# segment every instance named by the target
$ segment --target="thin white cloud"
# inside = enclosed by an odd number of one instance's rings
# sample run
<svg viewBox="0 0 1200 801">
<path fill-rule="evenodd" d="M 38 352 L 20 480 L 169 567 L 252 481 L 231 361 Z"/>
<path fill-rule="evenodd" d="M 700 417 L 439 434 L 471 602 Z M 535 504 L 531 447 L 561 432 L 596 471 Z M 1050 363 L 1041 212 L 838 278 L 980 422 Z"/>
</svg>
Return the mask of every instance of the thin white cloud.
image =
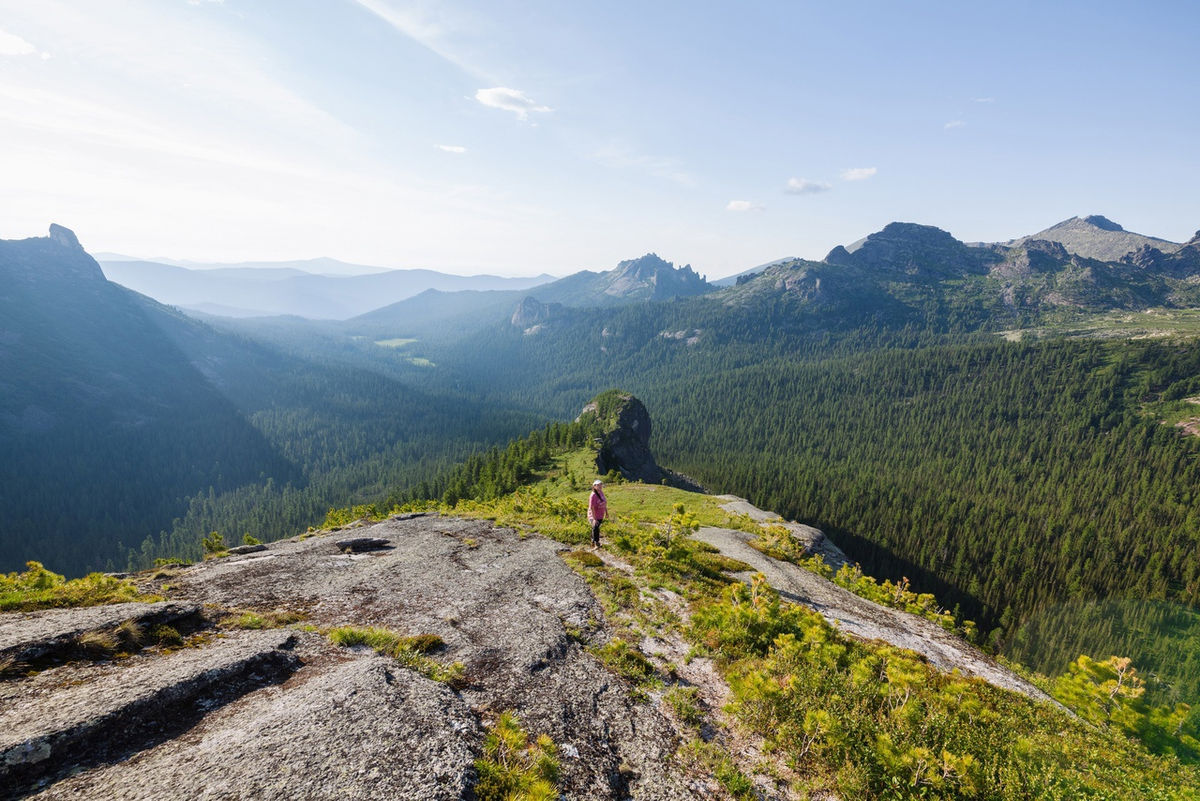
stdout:
<svg viewBox="0 0 1200 801">
<path fill-rule="evenodd" d="M 946 122 L 943 128 L 947 130 L 964 127 L 966 125 L 965 121 L 960 119 L 957 119 Z"/>
<path fill-rule="evenodd" d="M 33 45 L 20 37 L 0 29 L 0 56 L 17 56 L 28 55 L 36 52 L 37 48 Z"/>
<path fill-rule="evenodd" d="M 695 186 L 698 181 L 674 158 L 638 154 L 619 144 L 610 144 L 591 154 L 594 160 L 608 167 L 623 169 L 637 169 L 658 178 L 662 178 L 689 187 Z"/>
<path fill-rule="evenodd" d="M 505 87 L 495 87 L 487 89 L 481 89 L 476 92 L 475 99 L 482 104 L 486 106 L 512 112 L 521 120 L 526 120 L 530 112 L 545 113 L 553 110 L 549 107 L 538 103 L 518 90 Z"/>
<path fill-rule="evenodd" d="M 736 212 L 761 211 L 765 209 L 765 206 L 745 200 L 730 200 L 726 207 L 726 210 Z"/>
<path fill-rule="evenodd" d="M 848 168 L 841 173 L 842 180 L 847 181 L 859 181 L 866 180 L 874 176 L 877 172 L 877 168 L 873 167 L 861 167 L 859 168 Z"/>
<path fill-rule="evenodd" d="M 494 80 L 483 70 L 468 61 L 458 50 L 447 43 L 449 33 L 447 25 L 441 21 L 432 21 L 428 16 L 410 8 L 402 10 L 383 0 L 353 0 L 361 7 L 384 21 L 397 31 L 473 77 L 483 80 Z M 446 13 L 439 7 L 439 13 Z"/>
<path fill-rule="evenodd" d="M 467 152 L 467 148 L 463 146 L 442 144 L 439 144 L 435 147 L 445 152 L 457 154 L 462 154 Z"/>
<path fill-rule="evenodd" d="M 813 194 L 825 192 L 832 189 L 832 185 L 822 182 L 812 181 L 802 178 L 793 178 L 788 179 L 785 191 L 790 194 Z"/>
<path fill-rule="evenodd" d="M 972 98 L 972 102 L 979 103 L 991 103 L 995 102 L 995 98 L 991 97 L 981 97 L 977 98 Z"/>
</svg>

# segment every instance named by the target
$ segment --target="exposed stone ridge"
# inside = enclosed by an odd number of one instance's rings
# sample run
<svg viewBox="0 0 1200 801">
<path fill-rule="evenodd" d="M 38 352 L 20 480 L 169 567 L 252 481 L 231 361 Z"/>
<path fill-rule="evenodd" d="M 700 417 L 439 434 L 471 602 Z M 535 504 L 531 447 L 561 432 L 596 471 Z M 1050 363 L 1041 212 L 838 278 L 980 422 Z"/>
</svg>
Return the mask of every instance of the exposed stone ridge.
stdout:
<svg viewBox="0 0 1200 801">
<path fill-rule="evenodd" d="M 38 798 L 115 798 L 138 799 L 253 798 L 454 799 L 471 797 L 486 727 L 504 710 L 514 710 L 531 735 L 547 734 L 559 747 L 562 798 L 688 800 L 692 795 L 672 756 L 683 742 L 660 701 L 646 701 L 587 650 L 608 640 L 604 610 L 585 583 L 560 557 L 561 544 L 478 521 L 426 516 L 360 526 L 355 533 L 384 540 L 391 546 L 363 553 L 342 553 L 333 532 L 270 544 L 266 552 L 222 558 L 176 570 L 168 580 L 183 602 L 210 610 L 288 610 L 304 615 L 306 630 L 212 631 L 192 647 L 166 654 L 149 648 L 140 655 L 110 662 L 67 665 L 0 684 L 0 753 L 11 757 L 0 780 L 0 795 L 38 793 Z M 405 635 L 434 634 L 445 644 L 429 658 L 463 665 L 461 681 L 447 686 L 365 648 L 338 648 L 321 632 L 340 625 L 381 626 Z"/>
<path fill-rule="evenodd" d="M 880 640 L 921 654 L 935 667 L 945 672 L 957 670 L 965 675 L 978 677 L 996 686 L 1020 693 L 1039 701 L 1052 702 L 1051 698 L 1033 685 L 964 641 L 932 622 L 916 615 L 882 606 L 862 598 L 810 571 L 793 564 L 774 559 L 751 547 L 748 543 L 755 535 L 743 531 L 706 527 L 700 529 L 695 538 L 717 547 L 722 554 L 747 563 L 765 576 L 768 582 L 786 600 L 812 608 L 838 627 L 841 632 L 861 640 Z"/>
<path fill-rule="evenodd" d="M 199 605 L 170 602 L 146 603 L 131 602 L 100 606 L 71 609 L 57 609 L 0 615 L 0 663 L 11 662 L 19 664 L 51 657 L 73 648 L 79 637 L 88 632 L 111 631 L 127 621 L 143 627 L 164 624 L 172 624 L 183 618 L 199 614 Z"/>
<path fill-rule="evenodd" d="M 742 498 L 732 495 L 715 496 L 725 501 L 720 508 L 735 514 L 746 514 L 752 519 L 762 524 L 783 526 L 800 542 L 804 545 L 806 555 L 819 555 L 832 569 L 837 570 L 850 562 L 845 555 L 820 529 L 801 523 L 785 520 L 777 513 L 762 510 Z"/>
<path fill-rule="evenodd" d="M 148 656 L 134 658 L 124 670 L 96 676 L 94 680 L 30 696 L 21 703 L 0 710 L 0 785 L 18 789 L 38 780 L 53 780 L 80 767 L 119 758 L 125 749 L 156 740 L 166 730 L 195 711 L 194 702 L 206 698 L 214 706 L 241 686 L 260 686 L 267 677 L 290 673 L 299 662 L 290 651 L 295 639 L 288 631 L 242 632 L 202 649 L 185 649 L 164 657 Z"/>
</svg>

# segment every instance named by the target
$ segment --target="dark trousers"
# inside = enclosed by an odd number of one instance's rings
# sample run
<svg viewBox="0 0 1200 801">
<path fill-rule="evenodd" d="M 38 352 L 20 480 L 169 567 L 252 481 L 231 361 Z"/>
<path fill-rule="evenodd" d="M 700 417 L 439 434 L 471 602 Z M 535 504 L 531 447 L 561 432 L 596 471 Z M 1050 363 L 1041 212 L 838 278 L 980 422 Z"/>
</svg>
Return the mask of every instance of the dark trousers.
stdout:
<svg viewBox="0 0 1200 801">
<path fill-rule="evenodd" d="M 600 529 L 602 520 L 596 520 L 592 522 L 591 532 L 592 540 L 592 544 L 598 546 L 600 543 Z"/>
</svg>

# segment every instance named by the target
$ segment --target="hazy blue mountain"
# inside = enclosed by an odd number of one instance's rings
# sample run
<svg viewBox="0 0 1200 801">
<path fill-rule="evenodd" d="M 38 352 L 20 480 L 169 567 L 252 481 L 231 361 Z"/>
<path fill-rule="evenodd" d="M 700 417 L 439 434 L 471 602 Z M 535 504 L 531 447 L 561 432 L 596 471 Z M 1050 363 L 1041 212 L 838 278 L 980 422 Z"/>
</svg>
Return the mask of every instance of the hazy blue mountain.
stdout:
<svg viewBox="0 0 1200 801">
<path fill-rule="evenodd" d="M 346 323 L 350 332 L 427 339 L 448 339 L 482 330 L 501 321 L 513 319 L 514 312 L 526 297 L 542 303 L 574 308 L 606 307 L 695 296 L 711 291 L 713 287 L 688 266 L 678 268 L 653 253 L 636 259 L 622 261 L 611 271 L 582 271 L 525 291 L 462 292 L 430 291 L 359 316 Z"/>
<path fill-rule="evenodd" d="M 450 275 L 429 270 L 392 270 L 356 275 L 329 275 L 309 271 L 328 268 L 334 260 L 321 259 L 302 262 L 259 263 L 198 269 L 144 261 L 109 261 L 102 264 L 106 276 L 111 280 L 162 302 L 185 309 L 243 317 L 291 314 L 314 319 L 346 319 L 432 289 L 445 291 L 466 290 L 525 290 L 550 280 L 549 275 L 530 278 L 506 278 L 487 275 L 465 276 Z"/>
<path fill-rule="evenodd" d="M 108 280 L 69 230 L 53 225 L 50 237 L 0 242 L 0 519 L 0 572 L 12 571 L 33 558 L 67 574 L 125 564 L 131 548 L 142 558 L 195 551 L 200 536 L 217 527 L 235 539 L 248 530 L 267 540 L 318 522 L 333 503 L 380 500 L 395 487 L 420 478 L 432 468 L 528 429 L 537 419 L 494 405 L 484 415 L 477 399 L 423 393 L 389 375 L 363 353 L 391 351 L 368 342 L 363 347 L 326 323 L 273 317 L 274 324 L 344 343 L 357 362 L 332 347 L 283 350 L 223 331 Z"/>
<path fill-rule="evenodd" d="M 612 271 L 594 272 L 585 270 L 538 287 L 527 294 L 543 302 L 556 302 L 575 307 L 588 307 L 624 304 L 644 300 L 660 301 L 703 294 L 711 290 L 712 286 L 688 265 L 678 268 L 652 252 L 636 259 L 621 261 Z"/>
<path fill-rule="evenodd" d="M 744 270 L 736 274 L 709 282 L 716 287 L 724 287 L 733 286 L 740 282 L 742 282 L 770 267 L 796 260 L 796 257 L 785 257 Z"/>
<path fill-rule="evenodd" d="M 173 325 L 173 312 L 105 280 L 100 268 L 67 229 L 53 225 L 50 237 L 0 242 L 0 272 L 5 288 L 0 297 L 0 472 L 5 524 L 0 527 L 0 571 L 15 569 L 28 559 L 54 560 L 71 568 L 103 566 L 107 559 L 123 557 L 117 544 L 136 545 L 144 535 L 165 526 L 180 512 L 181 498 L 212 486 L 219 491 L 256 478 L 265 470 L 285 481 L 297 474 L 162 329 Z"/>
</svg>

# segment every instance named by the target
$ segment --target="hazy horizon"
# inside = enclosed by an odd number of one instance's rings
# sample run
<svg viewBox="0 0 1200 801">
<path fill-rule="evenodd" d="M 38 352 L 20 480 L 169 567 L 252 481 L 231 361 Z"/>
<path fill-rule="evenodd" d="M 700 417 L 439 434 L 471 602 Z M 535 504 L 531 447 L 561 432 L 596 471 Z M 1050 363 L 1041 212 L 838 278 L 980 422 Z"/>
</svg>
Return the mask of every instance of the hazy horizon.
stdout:
<svg viewBox="0 0 1200 801">
<path fill-rule="evenodd" d="M 331 258 L 380 268 L 520 276 L 606 269 L 649 251 L 715 279 L 790 255 L 816 259 L 896 220 L 936 225 L 964 241 L 1006 241 L 1076 215 L 1103 214 L 1132 231 L 1183 242 L 1200 227 L 1200 162 L 1193 147 L 1200 114 L 1185 96 L 1200 60 L 1190 40 L 1200 8 L 1175 2 L 1010 4 L 1001 9 L 947 3 L 764 4 L 704 10 L 681 4 L 428 3 L 385 0 L 277 4 L 227 0 L 142 0 L 103 9 L 60 0 L 0 0 L 0 94 L 2 238 L 41 236 L 51 220 L 72 228 L 90 250 L 225 263 Z"/>
</svg>

